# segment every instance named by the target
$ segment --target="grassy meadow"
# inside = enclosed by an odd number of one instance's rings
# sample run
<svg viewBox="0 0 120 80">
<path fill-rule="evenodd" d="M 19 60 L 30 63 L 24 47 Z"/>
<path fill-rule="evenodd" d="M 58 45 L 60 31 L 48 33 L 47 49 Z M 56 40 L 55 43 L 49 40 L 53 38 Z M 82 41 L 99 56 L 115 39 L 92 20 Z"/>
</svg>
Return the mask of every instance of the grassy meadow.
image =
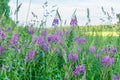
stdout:
<svg viewBox="0 0 120 80">
<path fill-rule="evenodd" d="M 118 29 L 120 26 L 118 25 L 113 25 L 105 26 L 107 25 L 101 26 L 103 25 L 99 26 L 93 26 L 85 27 L 81 26 L 77 27 L 76 26 L 66 27 L 48 28 L 44 28 L 24 27 L 13 27 L 11 26 L 6 28 L 2 27 L 1 26 L 0 33 L 0 80 L 119 80 L 120 72 L 120 36 Z"/>
<path fill-rule="evenodd" d="M 28 8 L 26 17 L 18 16 L 19 13 L 18 13 L 21 8 L 22 4 L 21 2 L 18 6 L 18 0 L 16 0 L 16 4 L 12 3 L 16 5 L 16 10 L 13 13 L 8 4 L 11 0 L 5 0 L 3 3 L 3 0 L 0 0 L 0 80 L 120 80 L 120 14 L 116 14 L 114 11 L 113 7 L 111 7 L 111 12 L 105 10 L 102 5 L 101 9 L 104 17 L 99 19 L 102 21 L 101 24 L 110 24 L 112 25 L 90 25 L 91 23 L 91 15 L 90 10 L 91 9 L 87 8 L 87 14 L 85 14 L 87 18 L 87 22 L 85 22 L 85 26 L 79 26 L 78 19 L 83 17 L 81 17 L 77 18 L 76 14 L 77 8 L 76 8 L 71 17 L 70 24 L 66 24 L 69 22 L 67 20 L 63 20 L 60 14 L 58 9 L 59 9 L 57 5 L 49 6 L 48 2 L 47 1 L 42 5 L 41 5 L 44 11 L 43 13 L 42 20 L 41 20 L 33 11 L 29 10 L 34 8 L 31 8 L 32 1 L 28 2 L 29 6 L 26 8 Z M 54 15 L 54 18 L 52 23 L 52 27 L 47 27 L 49 21 L 48 19 L 53 17 Z M 26 19 L 22 26 L 19 25 L 19 17 Z M 119 21 L 115 23 L 117 24 L 112 24 L 112 21 L 114 22 L 114 17 L 118 19 Z M 33 18 L 29 21 L 29 14 L 30 12 Z M 17 17 L 14 21 L 11 17 L 11 16 Z M 25 12 L 21 12 L 24 13 L 25 15 Z M 69 18 L 69 15 L 65 15 L 68 16 Z M 64 10 L 63 13 L 65 13 Z M 69 25 L 67 26 L 64 25 Z"/>
</svg>

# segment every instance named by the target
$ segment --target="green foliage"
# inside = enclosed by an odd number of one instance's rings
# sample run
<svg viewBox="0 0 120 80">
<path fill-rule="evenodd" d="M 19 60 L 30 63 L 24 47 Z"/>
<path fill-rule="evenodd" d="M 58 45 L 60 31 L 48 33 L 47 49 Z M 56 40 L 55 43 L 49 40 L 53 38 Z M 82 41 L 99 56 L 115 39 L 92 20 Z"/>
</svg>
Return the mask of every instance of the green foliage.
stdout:
<svg viewBox="0 0 120 80">
<path fill-rule="evenodd" d="M 16 25 L 14 21 L 9 17 L 10 9 L 9 4 L 8 6 L 9 0 L 0 0 L 0 26 L 3 27 L 4 25 L 4 29 L 5 28 L 9 26 L 12 26 L 14 28 Z"/>
<path fill-rule="evenodd" d="M 0 45 L 4 45 L 5 46 L 5 50 L 2 54 L 4 55 L 0 57 L 0 80 L 25 80 L 112 80 L 113 75 L 115 74 L 119 75 L 120 73 L 119 66 L 120 68 L 120 56 L 119 49 L 120 43 L 119 45 L 120 39 L 120 37 L 110 36 L 102 37 L 104 36 L 97 36 L 99 35 L 93 36 L 86 35 L 84 34 L 88 32 L 87 30 L 79 29 L 75 27 L 73 28 L 72 29 L 68 35 L 67 36 L 63 30 L 64 39 L 64 43 L 63 45 L 59 45 L 55 43 L 51 43 L 48 45 L 51 45 L 48 53 L 44 51 L 43 50 L 40 46 L 33 44 L 32 41 L 34 36 L 40 35 L 39 29 L 35 28 L 34 27 L 35 33 L 34 35 L 30 35 L 27 28 L 19 27 L 15 27 L 13 31 L 9 32 L 4 32 L 6 33 L 6 37 L 5 39 L 0 41 Z M 118 52 L 119 53 L 115 54 L 115 64 L 112 66 L 108 68 L 101 65 L 101 60 L 105 53 L 103 54 L 102 55 L 101 50 L 105 45 L 110 45 L 115 46 L 118 48 Z M 8 46 L 10 41 L 14 33 L 18 33 L 20 34 L 19 39 L 19 51 L 17 52 L 13 49 L 12 49 Z M 80 65 L 83 64 L 86 66 L 86 74 L 82 76 L 82 75 L 76 76 L 78 77 L 73 76 L 73 72 L 75 68 L 76 65 Z M 69 54 L 73 53 L 75 51 L 78 55 L 79 60 L 75 62 L 73 61 L 71 61 L 65 62 L 65 57 L 67 60 L 66 53 Z M 80 37 L 86 36 L 86 43 L 81 44 L 81 46 L 80 48 L 76 47 L 75 48 L 76 44 L 74 41 L 74 38 L 80 36 Z M 26 56 L 31 49 L 35 50 L 35 55 L 33 59 L 29 61 L 26 61 Z M 93 43 L 96 47 L 96 53 L 91 53 L 89 50 L 89 45 L 90 47 Z M 53 33 L 50 29 L 46 29 L 48 34 L 47 36 L 51 35 Z M 94 56 L 97 54 L 101 54 L 99 59 Z M 4 68 L 1 69 L 2 64 L 4 64 Z M 56 51 L 52 48 L 57 48 L 58 50 Z M 81 49 L 79 52 L 76 49 L 76 48 Z M 94 30 L 95 33 L 97 33 L 97 30 Z M 26 43 L 29 46 L 25 46 Z M 102 27 L 101 31 L 104 30 Z M 90 27 L 87 29 L 90 30 Z M 92 28 L 91 31 L 93 31 Z M 81 32 L 84 31 L 86 32 Z"/>
<path fill-rule="evenodd" d="M 2 16 L 3 15 L 8 18 L 9 16 L 10 11 L 10 7 L 8 6 L 9 0 L 0 0 L 0 19 Z"/>
</svg>

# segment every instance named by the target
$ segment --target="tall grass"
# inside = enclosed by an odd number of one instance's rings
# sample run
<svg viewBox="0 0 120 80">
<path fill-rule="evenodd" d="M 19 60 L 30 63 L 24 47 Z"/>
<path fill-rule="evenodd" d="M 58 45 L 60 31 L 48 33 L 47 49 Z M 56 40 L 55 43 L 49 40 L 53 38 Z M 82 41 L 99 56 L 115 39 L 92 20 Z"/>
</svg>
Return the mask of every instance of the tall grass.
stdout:
<svg viewBox="0 0 120 80">
<path fill-rule="evenodd" d="M 119 50 L 120 52 L 120 46 L 119 41 L 120 43 L 119 25 L 112 25 L 96 26 L 86 27 L 78 26 L 77 22 L 77 18 L 75 14 L 76 10 L 74 12 L 72 17 L 71 18 L 70 27 L 58 27 L 58 24 L 63 22 L 62 21 L 61 17 L 57 9 L 55 17 L 57 15 L 53 21 L 54 25 L 52 25 L 56 28 L 45 28 L 23 27 L 7 27 L 9 28 L 4 27 L 0 28 L 0 80 L 117 80 L 114 78 L 119 78 L 120 74 L 120 55 Z M 102 32 L 115 32 L 119 36 L 115 36 L 111 34 L 107 36 L 102 35 Z M 88 13 L 88 23 L 90 23 L 89 9 L 87 9 Z M 46 22 L 47 18 L 46 16 L 44 22 Z"/>
<path fill-rule="evenodd" d="M 12 30 L 12 31 L 4 32 L 6 35 L 6 37 L 0 41 L 0 45 L 5 47 L 4 52 L 1 52 L 2 56 L 0 56 L 0 63 L 1 67 L 0 74 L 0 79 L 3 80 L 5 79 L 10 80 L 17 80 L 15 79 L 22 80 L 22 79 L 29 80 L 38 80 L 36 79 L 43 80 L 62 80 L 60 79 L 67 80 L 112 80 L 114 75 L 115 75 L 119 76 L 120 72 L 119 69 L 120 65 L 119 48 L 119 43 L 120 37 L 112 36 L 104 36 L 97 34 L 98 32 L 103 31 L 106 29 L 102 29 L 99 31 L 96 29 L 91 29 L 92 34 L 96 33 L 96 37 L 85 33 L 89 32 L 84 28 L 79 28 L 75 27 L 69 28 L 66 30 L 60 29 L 56 29 L 54 33 L 50 30 L 46 30 L 47 33 L 43 33 L 47 35 L 41 35 L 42 30 L 40 31 L 36 28 L 34 28 L 34 34 L 30 34 L 29 30 L 27 28 L 25 29 L 21 27 L 17 27 Z M 44 36 L 44 40 L 48 47 L 49 47 L 48 51 L 44 50 L 43 46 L 41 46 L 42 42 L 39 46 L 36 42 L 36 44 L 33 43 L 33 38 L 34 40 L 35 36 Z M 101 62 L 102 58 L 107 55 L 108 55 L 114 58 L 114 64 L 110 66 L 104 66 Z M 73 74 L 76 65 L 85 65 L 86 69 L 86 73 L 81 75 L 82 74 L 75 76 Z M 18 33 L 19 35 L 18 41 L 18 45 L 16 46 L 12 43 L 10 44 L 12 36 L 15 34 Z M 69 54 L 72 54 L 75 53 L 79 56 L 77 61 L 72 60 L 72 61 L 68 59 Z M 77 37 L 86 38 L 86 42 L 79 44 L 73 40 Z M 54 38 L 52 42 L 48 42 L 48 37 L 55 34 L 57 34 L 57 39 L 55 36 L 55 40 L 59 40 L 55 43 Z M 32 59 L 27 58 L 27 53 L 28 55 L 30 50 L 34 50 L 34 55 Z M 110 48 L 111 50 L 110 52 L 106 51 L 103 53 L 100 51 L 104 48 Z M 95 52 L 91 52 L 90 49 L 91 46 L 95 46 Z M 117 53 L 112 52 L 113 48 L 117 48 Z M 95 56 L 100 55 L 99 58 Z M 91 28 L 87 28 L 88 30 Z M 15 49 L 18 48 L 17 50 Z"/>
</svg>

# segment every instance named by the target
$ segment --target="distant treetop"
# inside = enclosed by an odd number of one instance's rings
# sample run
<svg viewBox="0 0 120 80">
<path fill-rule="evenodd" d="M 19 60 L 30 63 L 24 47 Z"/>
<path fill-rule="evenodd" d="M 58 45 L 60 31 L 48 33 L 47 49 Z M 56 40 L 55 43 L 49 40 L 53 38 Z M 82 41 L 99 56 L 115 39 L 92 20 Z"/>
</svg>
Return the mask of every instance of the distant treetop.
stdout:
<svg viewBox="0 0 120 80">
<path fill-rule="evenodd" d="M 9 4 L 8 6 L 9 0 L 0 0 L 0 19 L 3 15 L 4 16 L 8 18 L 9 17 L 10 9 Z"/>
</svg>

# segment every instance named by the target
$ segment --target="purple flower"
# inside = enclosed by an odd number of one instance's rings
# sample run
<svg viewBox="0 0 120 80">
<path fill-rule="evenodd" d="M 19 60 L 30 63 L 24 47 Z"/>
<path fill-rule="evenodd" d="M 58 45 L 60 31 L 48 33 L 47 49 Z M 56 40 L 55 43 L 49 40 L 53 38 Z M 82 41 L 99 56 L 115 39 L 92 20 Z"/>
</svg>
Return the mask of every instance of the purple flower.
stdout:
<svg viewBox="0 0 120 80">
<path fill-rule="evenodd" d="M 0 58 L 2 56 L 1 52 L 0 54 Z"/>
<path fill-rule="evenodd" d="M 114 75 L 113 78 L 113 80 L 119 80 L 119 77 L 116 75 Z"/>
<path fill-rule="evenodd" d="M 100 54 L 96 54 L 95 56 L 98 60 L 100 58 Z"/>
<path fill-rule="evenodd" d="M 53 42 L 51 41 L 55 42 L 58 42 L 59 40 L 59 36 L 56 34 L 54 34 L 48 37 L 48 42 Z"/>
<path fill-rule="evenodd" d="M 90 46 L 89 51 L 90 49 L 90 52 L 94 53 L 96 51 L 96 47 L 94 46 Z"/>
<path fill-rule="evenodd" d="M 15 49 L 18 53 L 19 49 L 17 46 Z"/>
<path fill-rule="evenodd" d="M 4 46 L 0 46 L 0 53 L 4 51 L 5 47 L 4 49 Z"/>
<path fill-rule="evenodd" d="M 110 66 L 114 64 L 114 58 L 110 58 L 109 56 L 104 56 L 101 61 L 101 64 L 104 66 Z"/>
<path fill-rule="evenodd" d="M 5 33 L 2 33 L 1 35 L 2 39 L 5 38 L 6 34 L 5 36 Z"/>
<path fill-rule="evenodd" d="M 66 36 L 68 36 L 70 34 L 71 30 L 67 30 L 66 32 Z"/>
<path fill-rule="evenodd" d="M 56 18 L 55 17 L 52 23 L 52 26 L 57 26 L 59 24 L 59 20 Z"/>
<path fill-rule="evenodd" d="M 37 35 L 34 39 L 33 37 L 33 44 L 34 44 L 38 43 L 39 37 Z"/>
<path fill-rule="evenodd" d="M 106 50 L 106 48 L 103 48 L 101 51 L 101 53 L 104 53 Z"/>
<path fill-rule="evenodd" d="M 42 49 L 46 52 L 50 51 L 49 50 L 49 47 L 45 42 L 42 47 Z"/>
<path fill-rule="evenodd" d="M 86 67 L 83 65 L 79 65 L 77 66 L 76 66 L 74 71 L 73 74 L 75 76 L 77 76 L 81 74 L 85 74 L 86 70 Z"/>
<path fill-rule="evenodd" d="M 29 27 L 28 30 L 30 34 L 34 34 L 35 31 L 34 30 L 32 27 Z"/>
<path fill-rule="evenodd" d="M 39 36 L 41 37 L 36 36 L 33 40 L 33 44 L 37 44 L 41 46 L 45 43 L 44 36 Z"/>
<path fill-rule="evenodd" d="M 10 31 L 12 31 L 12 26 L 7 29 Z"/>
<path fill-rule="evenodd" d="M 11 43 L 19 44 L 18 43 L 19 34 L 14 34 L 14 35 L 11 40 Z"/>
<path fill-rule="evenodd" d="M 77 20 L 73 18 L 72 17 L 70 24 L 72 26 L 77 26 Z"/>
<path fill-rule="evenodd" d="M 28 54 L 27 55 L 28 60 L 29 59 L 33 59 L 33 58 L 35 54 L 34 50 L 30 50 Z"/>
<path fill-rule="evenodd" d="M 42 46 L 43 44 L 44 42 L 45 44 L 44 36 L 40 36 L 38 40 L 38 45 Z"/>
<path fill-rule="evenodd" d="M 6 35 L 5 34 L 0 28 L 0 35 L 2 39 L 4 39 Z"/>
<path fill-rule="evenodd" d="M 57 35 L 58 35 L 62 37 L 63 35 L 63 34 L 61 30 L 57 30 Z"/>
<path fill-rule="evenodd" d="M 69 60 L 72 61 L 77 61 L 78 59 L 78 54 L 69 54 L 68 57 Z"/>
<path fill-rule="evenodd" d="M 59 43 L 60 45 L 64 43 L 63 34 L 61 30 L 57 30 L 56 36 L 57 35 L 58 35 L 59 41 Z"/>
<path fill-rule="evenodd" d="M 46 36 L 47 35 L 46 30 L 42 30 L 41 34 L 42 36 Z"/>
<path fill-rule="evenodd" d="M 82 38 L 76 37 L 74 40 L 75 42 L 82 43 L 86 42 L 86 38 Z"/>
<path fill-rule="evenodd" d="M 6 32 L 11 31 L 12 31 L 12 27 L 8 27 L 6 30 Z"/>
<path fill-rule="evenodd" d="M 117 53 L 117 48 L 114 47 L 112 50 L 113 53 Z"/>
<path fill-rule="evenodd" d="M 111 47 L 108 47 L 108 52 L 111 51 Z"/>
</svg>

